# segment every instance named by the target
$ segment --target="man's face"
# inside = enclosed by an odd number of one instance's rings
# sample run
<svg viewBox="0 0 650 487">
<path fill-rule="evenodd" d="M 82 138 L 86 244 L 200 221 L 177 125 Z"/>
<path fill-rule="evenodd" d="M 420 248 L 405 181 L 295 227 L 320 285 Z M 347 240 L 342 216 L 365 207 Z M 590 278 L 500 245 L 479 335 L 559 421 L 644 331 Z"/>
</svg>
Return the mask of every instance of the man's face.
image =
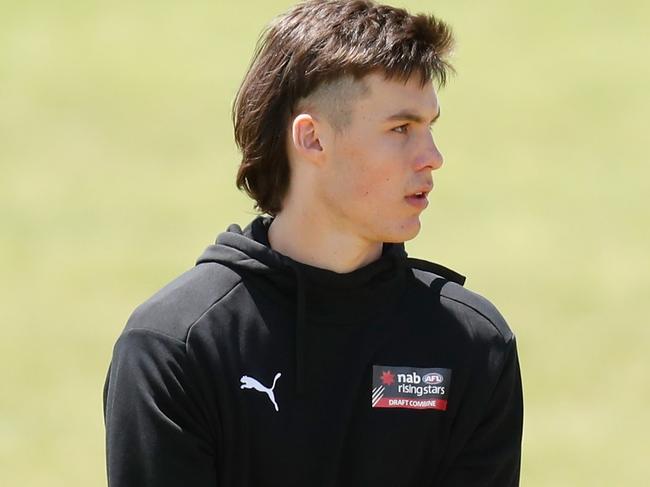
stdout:
<svg viewBox="0 0 650 487">
<path fill-rule="evenodd" d="M 321 139 L 326 163 L 322 172 L 322 179 L 316 190 L 330 224 L 340 230 L 371 242 L 401 242 L 414 238 L 420 230 L 420 214 L 428 205 L 427 196 L 433 187 L 432 171 L 441 167 L 443 159 L 433 140 L 429 125 L 439 116 L 439 105 L 432 83 L 421 86 L 419 76 L 414 76 L 407 81 L 386 80 L 382 74 L 371 74 L 363 78 L 369 91 L 352 104 L 349 123 L 339 132 L 331 128 L 324 130 Z"/>
</svg>

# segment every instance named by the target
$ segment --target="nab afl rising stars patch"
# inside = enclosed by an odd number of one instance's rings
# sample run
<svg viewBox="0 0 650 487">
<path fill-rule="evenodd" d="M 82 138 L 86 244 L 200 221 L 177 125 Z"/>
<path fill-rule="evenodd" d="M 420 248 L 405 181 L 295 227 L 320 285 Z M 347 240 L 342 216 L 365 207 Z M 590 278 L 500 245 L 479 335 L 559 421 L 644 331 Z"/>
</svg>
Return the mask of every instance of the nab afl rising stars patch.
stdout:
<svg viewBox="0 0 650 487">
<path fill-rule="evenodd" d="M 447 401 L 452 373 L 451 369 L 439 368 L 422 368 L 373 365 L 373 383 L 371 399 L 372 408 L 434 409 L 443 411 L 447 410 Z"/>
</svg>

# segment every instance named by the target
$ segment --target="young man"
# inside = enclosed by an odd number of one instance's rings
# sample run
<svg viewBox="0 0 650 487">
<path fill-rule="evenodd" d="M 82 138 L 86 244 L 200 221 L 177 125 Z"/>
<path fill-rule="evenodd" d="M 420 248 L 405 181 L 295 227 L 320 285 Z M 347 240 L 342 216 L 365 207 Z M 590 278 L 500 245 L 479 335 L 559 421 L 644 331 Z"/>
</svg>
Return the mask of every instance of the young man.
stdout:
<svg viewBox="0 0 650 487">
<path fill-rule="evenodd" d="M 441 114 L 432 81 L 445 82 L 452 37 L 447 25 L 434 18 L 364 1 L 311 1 L 295 6 L 270 26 L 239 92 L 234 107 L 235 136 L 243 157 L 237 180 L 264 214 L 242 230 L 234 224 L 203 252 L 196 265 L 136 309 L 115 346 L 104 395 L 109 486 L 181 486 L 461 486 L 502 487 L 518 485 L 522 423 L 521 383 L 514 336 L 496 309 L 487 300 L 461 287 L 465 278 L 441 266 L 406 257 L 403 242 L 415 237 L 433 185 L 432 173 L 443 164 L 429 127 Z"/>
</svg>

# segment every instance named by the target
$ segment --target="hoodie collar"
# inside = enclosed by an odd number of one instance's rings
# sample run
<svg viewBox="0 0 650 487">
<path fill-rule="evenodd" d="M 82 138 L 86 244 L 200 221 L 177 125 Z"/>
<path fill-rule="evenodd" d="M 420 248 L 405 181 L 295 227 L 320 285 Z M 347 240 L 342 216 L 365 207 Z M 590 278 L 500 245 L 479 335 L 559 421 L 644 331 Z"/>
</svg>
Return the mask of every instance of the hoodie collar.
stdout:
<svg viewBox="0 0 650 487">
<path fill-rule="evenodd" d="M 308 322 L 321 325 L 359 324 L 382 312 L 383 308 L 379 303 L 392 301 L 391 297 L 400 288 L 405 276 L 406 253 L 403 244 L 384 244 L 382 255 L 379 259 L 349 273 L 339 273 L 298 262 L 271 249 L 268 239 L 268 230 L 273 220 L 269 217 L 258 217 L 242 230 L 237 224 L 230 225 L 226 232 L 219 235 L 215 244 L 208 247 L 196 263 L 218 262 L 248 276 L 252 275 L 273 281 L 274 286 L 282 293 L 295 295 L 299 283 L 304 286 L 308 299 L 306 309 Z"/>
</svg>

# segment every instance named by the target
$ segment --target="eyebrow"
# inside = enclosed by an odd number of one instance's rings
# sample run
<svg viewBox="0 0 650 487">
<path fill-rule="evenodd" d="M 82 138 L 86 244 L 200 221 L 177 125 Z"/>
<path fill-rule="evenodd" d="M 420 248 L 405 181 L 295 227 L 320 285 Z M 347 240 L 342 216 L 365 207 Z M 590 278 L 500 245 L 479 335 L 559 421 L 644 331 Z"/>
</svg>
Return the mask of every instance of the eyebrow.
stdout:
<svg viewBox="0 0 650 487">
<path fill-rule="evenodd" d="M 425 119 L 419 115 L 411 111 L 407 110 L 403 110 L 388 117 L 385 121 L 392 121 L 403 120 L 418 123 L 426 123 Z M 440 107 L 438 107 L 438 111 L 436 115 L 428 124 L 431 125 L 440 117 L 441 113 Z"/>
</svg>

